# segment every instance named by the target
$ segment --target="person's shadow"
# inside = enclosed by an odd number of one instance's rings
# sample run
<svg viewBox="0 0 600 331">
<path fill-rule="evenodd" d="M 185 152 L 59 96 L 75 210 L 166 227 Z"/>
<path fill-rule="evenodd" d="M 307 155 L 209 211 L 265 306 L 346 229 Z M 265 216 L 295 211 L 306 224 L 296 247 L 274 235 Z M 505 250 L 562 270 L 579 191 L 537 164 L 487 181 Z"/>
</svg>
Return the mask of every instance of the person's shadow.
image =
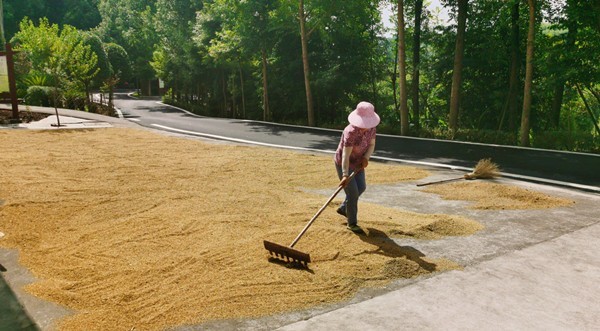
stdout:
<svg viewBox="0 0 600 331">
<path fill-rule="evenodd" d="M 404 257 L 418 264 L 422 268 L 430 272 L 436 271 L 437 265 L 426 261 L 421 258 L 426 255 L 411 246 L 401 246 L 397 244 L 382 231 L 372 228 L 367 228 L 367 233 L 359 236 L 358 237 L 365 242 L 377 247 L 373 250 L 366 253 L 369 254 L 378 254 L 394 258 Z"/>
</svg>

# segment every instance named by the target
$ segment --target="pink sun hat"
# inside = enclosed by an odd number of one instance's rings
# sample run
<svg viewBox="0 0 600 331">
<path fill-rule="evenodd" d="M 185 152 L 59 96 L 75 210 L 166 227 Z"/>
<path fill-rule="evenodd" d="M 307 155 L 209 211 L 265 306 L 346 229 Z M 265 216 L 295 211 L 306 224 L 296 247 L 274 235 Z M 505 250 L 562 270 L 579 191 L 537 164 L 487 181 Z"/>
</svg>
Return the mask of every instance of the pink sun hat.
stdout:
<svg viewBox="0 0 600 331">
<path fill-rule="evenodd" d="M 349 114 L 348 119 L 349 123 L 357 127 L 362 128 L 368 129 L 376 127 L 380 121 L 380 117 L 374 112 L 374 107 L 371 103 L 363 101 L 359 103 L 354 111 Z"/>
</svg>

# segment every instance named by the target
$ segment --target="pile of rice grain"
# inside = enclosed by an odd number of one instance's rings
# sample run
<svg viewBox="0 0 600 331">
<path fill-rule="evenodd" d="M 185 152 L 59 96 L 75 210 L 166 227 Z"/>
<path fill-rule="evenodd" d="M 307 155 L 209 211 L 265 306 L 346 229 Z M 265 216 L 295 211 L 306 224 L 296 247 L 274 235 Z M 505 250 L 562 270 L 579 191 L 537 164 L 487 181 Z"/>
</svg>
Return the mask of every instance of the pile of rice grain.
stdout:
<svg viewBox="0 0 600 331">
<path fill-rule="evenodd" d="M 567 199 L 555 197 L 542 193 L 514 186 L 504 185 L 496 183 L 479 180 L 480 181 L 467 181 L 448 184 L 433 185 L 421 191 L 438 194 L 444 199 L 450 200 L 470 201 L 474 203 L 468 208 L 485 210 L 524 209 L 544 209 L 568 206 L 573 205 L 574 201 Z"/>
</svg>

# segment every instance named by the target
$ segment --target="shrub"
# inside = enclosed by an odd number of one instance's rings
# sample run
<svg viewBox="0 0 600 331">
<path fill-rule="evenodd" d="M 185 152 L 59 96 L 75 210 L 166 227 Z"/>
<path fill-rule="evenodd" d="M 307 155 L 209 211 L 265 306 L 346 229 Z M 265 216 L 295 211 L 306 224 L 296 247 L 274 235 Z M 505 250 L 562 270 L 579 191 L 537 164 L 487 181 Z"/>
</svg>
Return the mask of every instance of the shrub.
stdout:
<svg viewBox="0 0 600 331">
<path fill-rule="evenodd" d="M 590 133 L 571 131 L 551 131 L 546 131 L 536 132 L 533 136 L 532 146 L 538 148 L 561 150 L 590 153 L 599 153 L 600 151 L 599 137 L 595 137 Z"/>
<path fill-rule="evenodd" d="M 29 105 L 35 106 L 39 106 L 48 107 L 53 105 L 53 88 L 45 86 L 31 86 L 27 89 L 27 93 L 25 97 L 25 103 Z"/>
<path fill-rule="evenodd" d="M 86 102 L 87 99 L 86 94 L 79 91 L 72 90 L 68 90 L 65 94 L 65 108 L 69 109 L 80 110 L 85 110 Z"/>
</svg>

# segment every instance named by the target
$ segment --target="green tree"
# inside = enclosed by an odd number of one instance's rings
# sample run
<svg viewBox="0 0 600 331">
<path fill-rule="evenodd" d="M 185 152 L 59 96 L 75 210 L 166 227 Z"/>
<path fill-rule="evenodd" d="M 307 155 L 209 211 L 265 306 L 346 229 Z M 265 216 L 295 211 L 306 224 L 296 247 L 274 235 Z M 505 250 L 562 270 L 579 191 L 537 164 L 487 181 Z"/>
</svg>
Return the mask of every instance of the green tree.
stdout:
<svg viewBox="0 0 600 331">
<path fill-rule="evenodd" d="M 47 6 L 48 11 L 47 14 L 48 16 L 52 11 L 56 10 L 56 2 L 62 2 L 64 11 L 61 18 L 59 18 L 57 22 L 70 25 L 80 30 L 89 30 L 97 26 L 101 21 L 101 17 L 98 8 L 99 0 L 63 0 L 61 1 L 57 1 L 49 2 Z"/>
<path fill-rule="evenodd" d="M 98 7 L 102 20 L 95 30 L 104 42 L 112 42 L 120 45 L 126 50 L 132 65 L 132 76 L 138 81 L 138 85 L 142 90 L 142 92 L 147 94 L 151 92 L 150 85 L 151 81 L 155 76 L 154 70 L 150 64 L 152 57 L 155 45 L 158 41 L 158 36 L 154 26 L 155 2 L 151 2 L 143 0 L 100 0 Z"/>
<path fill-rule="evenodd" d="M 59 42 L 59 34 L 60 32 L 58 24 L 50 24 L 47 19 L 40 19 L 37 27 L 31 19 L 24 19 L 20 24 L 20 31 L 12 38 L 11 43 L 16 44 L 15 49 L 25 52 L 32 66 L 32 70 L 39 72 L 43 72 L 50 58 L 53 54 L 53 46 Z"/>
<path fill-rule="evenodd" d="M 353 0 L 337 2 L 312 0 L 305 3 L 307 16 L 308 48 L 308 56 L 310 60 L 310 77 L 309 81 L 313 98 L 315 123 L 322 123 L 334 121 L 345 123 L 348 112 L 359 100 L 368 100 L 373 102 L 378 110 L 383 113 L 386 109 L 386 104 L 379 101 L 384 93 L 381 88 L 387 77 L 385 70 L 390 63 L 386 48 L 389 42 L 380 36 L 381 27 L 378 3 Z M 272 76 L 273 86 L 290 86 L 287 90 L 281 92 L 288 96 L 298 94 L 297 98 L 306 100 L 304 66 L 299 55 L 302 51 L 298 36 L 298 26 L 285 25 L 284 20 L 298 16 L 298 3 L 292 0 L 288 5 L 282 6 L 278 9 L 279 21 L 285 32 L 281 33 L 283 40 L 277 43 L 274 53 L 278 58 L 274 61 L 276 76 Z M 280 106 L 288 108 L 292 98 L 287 97 Z M 302 84 L 290 81 L 290 77 L 296 77 Z M 306 102 L 297 106 L 307 109 Z M 390 115 L 398 122 L 397 113 Z M 386 91 L 386 96 L 392 97 L 391 91 Z M 297 112 L 294 118 L 298 119 L 301 113 Z M 302 115 L 307 118 L 307 110 Z M 298 77 L 298 71 L 303 75 Z M 274 98 L 273 103 L 279 102 Z"/>
<path fill-rule="evenodd" d="M 250 0 L 245 2 L 231 1 L 224 1 L 219 3 L 221 13 L 226 12 L 230 13 L 221 15 L 230 18 L 222 23 L 221 31 L 217 33 L 210 46 L 209 53 L 230 63 L 229 70 L 233 71 L 235 67 L 240 68 L 241 64 L 240 56 L 248 57 L 260 63 L 262 106 L 263 110 L 262 119 L 268 121 L 273 119 L 269 98 L 269 59 L 277 33 L 275 25 L 272 20 L 278 1 Z M 241 88 L 243 86 L 242 74 L 240 70 Z"/>
<path fill-rule="evenodd" d="M 98 73 L 94 76 L 93 80 L 88 88 L 99 88 L 104 82 L 106 80 L 110 78 L 112 74 L 112 71 L 109 60 L 108 55 L 105 49 L 104 44 L 101 40 L 95 33 L 87 32 L 82 32 L 82 43 L 89 46 L 91 50 L 97 57 L 97 61 Z M 90 96 L 91 96 L 88 89 L 88 101 L 91 102 Z"/>
<path fill-rule="evenodd" d="M 159 77 L 165 81 L 169 87 L 174 88 L 177 95 L 182 91 L 189 96 L 196 87 L 199 80 L 198 69 L 202 68 L 201 59 L 198 55 L 199 51 L 193 41 L 193 30 L 196 20 L 196 12 L 203 8 L 202 2 L 195 0 L 185 0 L 169 1 L 161 0 L 156 2 L 156 13 L 154 18 L 157 36 L 154 59 L 152 65 L 160 73 Z"/>
<path fill-rule="evenodd" d="M 130 77 L 130 69 L 128 56 L 124 48 L 114 43 L 108 43 L 104 45 L 110 68 L 110 76 L 104 80 L 103 88 L 109 92 L 108 103 L 112 109 L 113 103 L 113 95 L 115 87 L 123 77 Z"/>
<path fill-rule="evenodd" d="M 20 24 L 25 17 L 27 17 L 35 21 L 39 21 L 39 19 L 45 17 L 44 13 L 46 5 L 43 0 L 32 0 L 28 1 L 18 0 L 3 0 L 4 24 L 6 40 L 11 40 L 20 28 Z"/>
<path fill-rule="evenodd" d="M 55 23 L 61 25 L 67 24 L 75 27 L 80 30 L 88 30 L 99 24 L 100 20 L 100 16 L 97 6 L 99 0 L 55 0 L 51 1 L 37 0 L 3 0 L 4 4 L 6 36 L 8 41 L 16 34 L 19 28 L 19 23 L 26 17 L 36 22 L 42 18 L 47 18 L 50 23 Z"/>
<path fill-rule="evenodd" d="M 218 108 L 219 116 L 225 116 L 230 109 L 229 105 L 234 102 L 235 97 L 230 97 L 231 90 L 229 77 L 239 64 L 240 47 L 240 35 L 235 32 L 235 18 L 240 8 L 238 3 L 227 0 L 222 0 L 204 4 L 202 10 L 198 12 L 193 29 L 194 35 L 192 39 L 202 59 L 201 70 L 204 74 L 201 80 L 203 85 L 202 99 L 205 99 L 209 114 L 216 112 L 211 109 Z M 235 113 L 233 105 L 231 114 Z M 239 60 L 234 60 L 237 56 Z"/>
<path fill-rule="evenodd" d="M 92 79 L 101 70 L 97 67 L 98 57 L 92 50 L 90 45 L 85 45 L 82 33 L 72 26 L 66 25 L 61 29 L 55 24 L 50 24 L 47 19 L 41 19 L 38 27 L 30 19 L 24 19 L 21 25 L 21 29 L 14 37 L 12 41 L 16 44 L 15 48 L 25 53 L 31 64 L 32 71 L 46 74 L 52 78 L 55 88 L 54 98 L 56 107 L 58 100 L 58 86 L 68 94 L 72 95 L 89 93 Z"/>
</svg>

